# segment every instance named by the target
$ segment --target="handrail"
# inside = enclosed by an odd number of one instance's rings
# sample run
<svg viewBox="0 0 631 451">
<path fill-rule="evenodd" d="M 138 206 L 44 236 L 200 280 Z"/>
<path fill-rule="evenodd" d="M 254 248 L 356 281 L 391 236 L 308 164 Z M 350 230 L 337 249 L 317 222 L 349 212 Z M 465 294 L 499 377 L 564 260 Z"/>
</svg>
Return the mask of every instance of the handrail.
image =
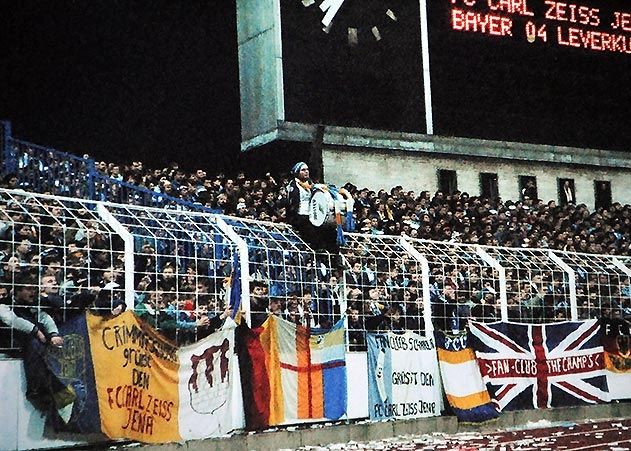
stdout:
<svg viewBox="0 0 631 451">
<path fill-rule="evenodd" d="M 144 206 L 166 207 L 176 205 L 188 210 L 213 213 L 213 209 L 191 201 L 156 192 L 144 187 L 113 178 L 99 172 L 94 159 L 79 156 L 66 152 L 14 138 L 11 134 L 11 124 L 7 121 L 0 121 L 3 163 L 1 168 L 2 176 L 14 174 L 18 177 L 18 188 L 34 189 L 40 192 L 48 192 L 58 195 L 77 197 L 92 200 L 118 202 L 123 200 L 116 198 L 123 194 Z M 103 187 L 112 187 L 113 194 Z M 29 170 L 19 171 L 27 166 Z"/>
</svg>

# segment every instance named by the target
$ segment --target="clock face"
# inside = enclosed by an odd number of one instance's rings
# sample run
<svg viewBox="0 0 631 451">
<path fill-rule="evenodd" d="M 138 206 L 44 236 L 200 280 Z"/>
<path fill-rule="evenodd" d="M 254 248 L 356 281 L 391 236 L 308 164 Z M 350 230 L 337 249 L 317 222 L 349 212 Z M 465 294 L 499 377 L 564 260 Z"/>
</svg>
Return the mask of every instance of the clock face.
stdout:
<svg viewBox="0 0 631 451">
<path fill-rule="evenodd" d="M 323 32 L 334 37 L 342 38 L 351 46 L 362 45 L 379 42 L 388 37 L 391 32 L 391 27 L 397 26 L 398 21 L 397 12 L 390 2 L 385 0 L 300 0 L 305 8 L 318 8 L 321 13 L 320 26 Z"/>
<path fill-rule="evenodd" d="M 281 30 L 285 121 L 411 132 L 425 132 L 425 127 L 421 49 L 419 0 L 281 0 Z"/>
</svg>

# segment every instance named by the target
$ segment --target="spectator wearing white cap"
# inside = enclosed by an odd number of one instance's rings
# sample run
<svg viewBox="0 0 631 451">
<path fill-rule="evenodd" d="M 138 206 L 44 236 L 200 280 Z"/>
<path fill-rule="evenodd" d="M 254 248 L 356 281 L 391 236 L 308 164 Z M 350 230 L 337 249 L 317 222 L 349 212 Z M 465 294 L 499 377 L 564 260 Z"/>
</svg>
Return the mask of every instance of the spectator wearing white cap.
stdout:
<svg viewBox="0 0 631 451">
<path fill-rule="evenodd" d="M 300 229 L 302 228 L 304 223 L 309 223 L 309 204 L 313 183 L 310 178 L 309 169 L 307 164 L 303 162 L 299 162 L 294 165 L 292 169 L 292 174 L 294 177 L 290 182 L 287 188 L 288 198 L 287 219 L 291 224 Z"/>
</svg>

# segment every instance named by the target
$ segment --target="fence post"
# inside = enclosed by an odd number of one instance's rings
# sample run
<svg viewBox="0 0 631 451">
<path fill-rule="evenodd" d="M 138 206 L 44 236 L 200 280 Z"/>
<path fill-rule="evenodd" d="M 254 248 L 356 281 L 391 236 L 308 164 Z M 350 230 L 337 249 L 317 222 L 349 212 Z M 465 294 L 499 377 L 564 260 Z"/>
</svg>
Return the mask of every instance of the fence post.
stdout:
<svg viewBox="0 0 631 451">
<path fill-rule="evenodd" d="M 555 263 L 563 270 L 564 270 L 568 278 L 569 293 L 570 299 L 570 313 L 572 321 L 577 321 L 578 319 L 577 297 L 576 292 L 576 280 L 575 271 L 557 255 L 554 252 L 550 251 L 548 253 L 548 257 Z"/>
<path fill-rule="evenodd" d="M 434 329 L 432 318 L 430 295 L 430 282 L 429 273 L 430 275 L 429 263 L 426 257 L 419 252 L 417 249 L 402 236 L 399 241 L 400 245 L 417 261 L 421 263 L 422 292 L 424 317 L 426 335 L 430 337 L 433 333 Z"/>
<path fill-rule="evenodd" d="M 346 274 L 347 268 L 350 268 L 350 264 L 344 255 L 341 252 L 340 255 L 343 268 L 342 276 L 339 281 L 341 284 L 342 293 L 344 293 L 340 302 L 340 313 L 344 312 L 343 315 L 345 333 L 346 347 L 347 352 L 350 346 L 349 334 L 348 325 L 348 314 L 346 313 L 348 309 L 348 304 L 346 294 Z"/>
<path fill-rule="evenodd" d="M 97 211 L 101 219 L 105 222 L 123 239 L 124 245 L 124 269 L 125 291 L 125 302 L 128 310 L 133 310 L 135 307 L 135 291 L 134 276 L 135 272 L 134 257 L 134 239 L 132 233 L 129 232 L 124 225 L 120 223 L 106 207 L 100 201 L 97 205 Z"/>
<path fill-rule="evenodd" d="M 631 270 L 623 263 L 616 257 L 614 255 L 611 259 L 613 264 L 619 269 L 627 276 L 631 279 Z"/>
<path fill-rule="evenodd" d="M 486 263 L 498 272 L 499 277 L 499 281 L 501 317 L 502 321 L 508 321 L 508 304 L 506 286 L 506 275 L 505 268 L 494 258 L 489 254 L 480 246 L 476 246 L 476 252 Z"/>
<path fill-rule="evenodd" d="M 249 269 L 249 252 L 247 244 L 234 230 L 234 229 L 218 216 L 215 216 L 217 226 L 228 238 L 235 246 L 238 253 L 241 266 L 241 307 L 245 314 L 246 323 L 251 326 L 250 289 L 249 282 L 250 278 Z"/>
</svg>

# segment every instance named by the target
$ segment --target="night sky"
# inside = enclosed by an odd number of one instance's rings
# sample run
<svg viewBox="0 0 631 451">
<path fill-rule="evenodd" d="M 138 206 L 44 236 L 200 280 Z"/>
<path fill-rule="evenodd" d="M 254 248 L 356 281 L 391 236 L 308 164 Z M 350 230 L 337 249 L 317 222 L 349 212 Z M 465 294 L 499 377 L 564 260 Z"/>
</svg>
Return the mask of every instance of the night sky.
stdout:
<svg viewBox="0 0 631 451">
<path fill-rule="evenodd" d="M 229 170 L 235 166 L 239 153 L 240 134 L 238 68 L 236 41 L 236 7 L 234 1 L 98 0 L 53 0 L 0 0 L 2 13 L 0 20 L 0 117 L 12 121 L 13 135 L 21 139 L 77 154 L 87 153 L 96 158 L 117 162 L 129 162 L 137 157 L 151 167 L 162 166 L 173 160 L 190 169 L 199 166 L 212 170 Z"/>
<path fill-rule="evenodd" d="M 209 173 L 242 169 L 251 174 L 274 168 L 285 170 L 308 153 L 309 142 L 301 145 L 280 143 L 267 150 L 240 153 L 240 135 L 239 92 L 235 0 L 91 0 L 0 0 L 0 118 L 12 121 L 14 137 L 77 154 L 87 153 L 97 159 L 123 163 L 139 158 L 149 167 L 161 167 L 174 160 L 187 169 L 205 168 Z M 443 135 L 628 151 L 631 134 L 629 122 L 631 55 L 529 43 L 521 36 L 526 18 L 514 17 L 516 37 L 509 39 L 453 31 L 450 26 L 451 0 L 430 1 L 429 15 L 434 131 Z M 299 0 L 283 0 L 286 107 L 288 120 L 424 133 L 417 0 L 396 1 L 397 27 L 383 28 L 384 41 L 349 49 L 344 42 L 322 33 L 318 7 L 304 8 Z M 345 13 L 336 18 L 341 33 L 372 11 L 356 0 L 345 3 Z M 612 5 L 606 0 L 580 0 L 602 9 L 603 23 L 599 28 L 607 32 Z M 541 23 L 546 8 L 538 0 L 537 20 Z M 548 22 L 551 41 L 558 23 Z M 381 0 L 373 0 L 379 11 L 384 7 Z M 368 30 L 373 18 L 363 18 Z"/>
</svg>

